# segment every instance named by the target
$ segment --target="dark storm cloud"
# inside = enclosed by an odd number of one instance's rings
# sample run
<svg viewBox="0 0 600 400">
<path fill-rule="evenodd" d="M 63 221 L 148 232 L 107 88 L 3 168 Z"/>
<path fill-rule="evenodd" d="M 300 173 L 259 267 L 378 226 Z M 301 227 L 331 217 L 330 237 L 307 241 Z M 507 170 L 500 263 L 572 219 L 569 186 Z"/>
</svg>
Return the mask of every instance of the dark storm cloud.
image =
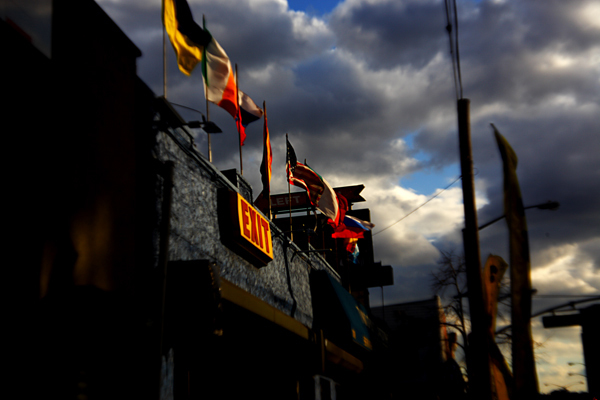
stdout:
<svg viewBox="0 0 600 400">
<path fill-rule="evenodd" d="M 461 60 L 465 96 L 471 99 L 472 140 L 476 177 L 490 202 L 480 210 L 480 223 L 502 214 L 502 164 L 489 124 L 493 122 L 512 145 L 519 158 L 518 174 L 525 205 L 539 204 L 548 200 L 560 201 L 561 207 L 556 212 L 533 210 L 527 212 L 532 259 L 552 247 L 587 241 L 600 236 L 600 218 L 597 205 L 600 199 L 600 163 L 597 155 L 600 150 L 600 105 L 600 85 L 598 79 L 598 48 L 600 29 L 592 29 L 581 20 L 583 2 L 566 3 L 560 2 L 483 2 L 478 4 L 462 5 L 465 17 L 461 19 Z M 415 144 L 433 155 L 431 159 L 441 163 L 455 162 L 457 153 L 447 149 L 455 149 L 455 126 L 449 130 L 425 129 L 415 139 Z M 482 232 L 482 258 L 488 250 L 506 252 L 506 232 L 501 230 L 496 233 Z M 596 248 L 590 244 L 590 257 L 598 269 Z"/>
<path fill-rule="evenodd" d="M 423 168 L 441 169 L 458 161 L 458 140 L 445 15 L 442 1 L 343 2 L 325 21 L 290 11 L 280 2 L 189 1 L 198 24 L 205 14 L 209 29 L 225 49 L 233 63 L 238 63 L 242 88 L 259 104 L 267 100 L 271 137 L 276 150 L 283 151 L 283 137 L 287 132 L 300 157 L 330 180 L 340 184 L 368 183 L 373 177 L 393 187 L 401 177 Z M 459 3 L 460 53 L 465 96 L 471 99 L 472 141 L 477 180 L 490 202 L 481 211 L 481 221 L 502 211 L 502 165 L 489 124 L 493 122 L 512 144 L 520 159 L 518 171 L 525 204 L 539 203 L 551 199 L 561 202 L 561 209 L 546 218 L 543 212 L 529 213 L 532 248 L 547 242 L 548 234 L 556 245 L 596 234 L 599 166 L 598 111 L 600 91 L 597 65 L 588 60 L 600 40 L 600 31 L 581 21 L 582 2 L 465 2 Z M 139 74 L 158 94 L 162 93 L 162 37 L 159 5 L 149 6 L 144 2 L 103 2 L 105 8 L 144 53 L 138 64 Z M 179 72 L 168 44 L 168 87 L 170 100 L 205 111 L 201 77 L 197 70 L 189 78 Z M 211 116 L 226 133 L 212 136 L 214 163 L 220 168 L 236 168 L 239 164 L 235 125 L 228 114 L 211 104 Z M 250 168 L 259 164 L 262 128 L 257 122 L 248 128 L 249 135 L 244 151 L 246 176 L 258 182 L 258 173 Z M 414 133 L 413 150 L 397 140 Z M 206 134 L 199 132 L 196 144 L 205 152 Z M 275 168 L 282 168 L 281 155 L 275 153 Z M 418 162 L 411 157 L 418 151 L 422 156 Z M 441 247 L 444 242 L 441 237 L 433 241 Z M 185 118 L 196 119 L 198 115 L 187 113 Z M 283 180 L 278 171 L 275 179 Z"/>
<path fill-rule="evenodd" d="M 555 0 L 540 2 L 522 1 L 500 2 L 492 2 L 488 1 L 477 4 L 465 4 L 465 20 L 467 24 L 472 23 L 479 35 L 471 37 L 475 43 L 486 43 L 494 42 L 503 53 L 507 50 L 518 51 L 525 49 L 544 50 L 550 50 L 555 51 L 560 48 L 572 53 L 584 51 L 597 44 L 598 33 L 597 29 L 590 29 L 589 24 L 582 20 L 585 12 L 584 6 L 592 4 L 589 0 L 578 0 L 567 2 Z M 458 10 L 463 13 L 463 8 Z"/>
<path fill-rule="evenodd" d="M 377 69 L 384 68 L 388 69 L 402 65 L 420 68 L 424 66 L 442 49 L 446 49 L 443 35 L 445 23 L 445 18 L 442 7 L 438 2 L 424 1 L 417 2 L 409 1 L 396 1 L 392 2 L 356 3 L 351 5 L 339 7 L 334 12 L 331 17 L 330 23 L 338 38 L 338 46 L 347 49 L 366 61 L 370 68 Z"/>
<path fill-rule="evenodd" d="M 360 124 L 364 124 L 369 116 L 376 116 L 380 100 L 374 97 L 372 93 L 364 93 L 359 86 L 351 83 L 359 81 L 356 71 L 346 64 L 337 59 L 333 53 L 299 65 L 294 70 L 294 77 L 295 91 L 293 96 L 287 97 L 282 105 L 288 110 L 287 123 L 306 135 L 334 134 L 345 131 Z"/>
<path fill-rule="evenodd" d="M 208 0 L 191 2 L 191 7 L 197 21 L 201 21 L 202 14 L 206 15 L 207 27 L 221 45 L 225 48 L 233 63 L 238 63 L 248 69 L 263 68 L 265 64 L 274 62 L 285 63 L 301 60 L 330 47 L 333 43 L 333 36 L 324 31 L 324 26 L 315 19 L 300 14 L 296 15 L 286 13 L 282 3 L 274 2 L 226 1 L 213 1 Z"/>
<path fill-rule="evenodd" d="M 552 237 L 553 246 L 559 242 L 569 243 L 600 235 L 600 216 L 598 212 L 597 202 L 600 198 L 600 186 L 598 182 L 600 163 L 595 155 L 600 149 L 597 138 L 598 124 L 583 115 L 555 111 L 555 115 L 536 120 L 521 119 L 517 121 L 507 121 L 496 126 L 503 126 L 502 132 L 510 143 L 519 158 L 519 163 L 517 169 L 523 200 L 525 206 L 543 203 L 549 200 L 558 201 L 561 205 L 558 211 L 531 210 L 527 212 L 530 239 L 532 250 L 536 251 L 548 245 L 548 237 Z M 488 130 L 487 150 L 484 155 L 476 158 L 476 167 L 480 174 L 479 177 L 487 181 L 487 196 L 491 202 L 482 210 L 481 215 L 490 218 L 495 214 L 502 215 L 502 191 L 503 186 L 502 163 L 497 151 L 496 144 Z M 481 142 L 485 142 L 483 133 Z M 490 149 L 497 153 L 490 153 Z"/>
</svg>

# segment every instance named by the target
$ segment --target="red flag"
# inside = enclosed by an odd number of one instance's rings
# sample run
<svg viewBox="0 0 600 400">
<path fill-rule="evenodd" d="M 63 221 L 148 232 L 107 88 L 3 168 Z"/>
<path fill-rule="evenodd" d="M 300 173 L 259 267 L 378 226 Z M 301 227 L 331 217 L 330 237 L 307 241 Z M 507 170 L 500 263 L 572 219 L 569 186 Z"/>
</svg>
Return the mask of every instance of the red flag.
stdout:
<svg viewBox="0 0 600 400">
<path fill-rule="evenodd" d="M 264 109 L 264 116 L 263 139 L 263 156 L 261 166 L 261 171 L 263 187 L 263 191 L 265 191 L 270 194 L 270 185 L 272 166 L 272 150 L 270 140 L 270 136 L 268 128 L 266 109 L 266 105 L 263 105 Z"/>
<path fill-rule="evenodd" d="M 372 229 L 375 225 L 370 222 L 361 220 L 353 216 L 345 215 L 342 222 L 336 227 L 334 233 L 332 234 L 332 238 L 347 238 L 351 237 L 360 238 L 364 238 L 364 232 Z"/>
<path fill-rule="evenodd" d="M 344 239 L 344 243 L 346 246 L 346 251 L 350 253 L 354 253 L 358 240 L 358 238 L 346 238 Z"/>
<path fill-rule="evenodd" d="M 353 230 L 347 229 L 343 229 L 338 232 L 334 232 L 331 237 L 336 239 L 341 238 L 353 238 L 360 239 L 364 238 L 364 231 L 358 232 Z"/>
<path fill-rule="evenodd" d="M 270 187 L 271 174 L 272 170 L 272 151 L 269 132 L 267 122 L 266 106 L 263 102 L 264 116 L 263 139 L 263 156 L 260 168 L 261 174 L 261 180 L 264 188 L 255 202 L 267 217 L 271 218 Z"/>
<path fill-rule="evenodd" d="M 343 223 L 346 212 L 348 210 L 348 206 L 347 199 L 341 194 L 336 192 L 337 199 L 338 205 L 338 214 L 336 220 L 328 219 L 327 222 L 335 231 L 342 231 L 345 227 Z"/>
<path fill-rule="evenodd" d="M 240 146 L 243 146 L 246 138 L 245 129 L 244 125 L 242 123 L 241 112 L 241 108 L 239 107 L 238 106 L 235 120 L 237 129 L 239 133 Z"/>
<path fill-rule="evenodd" d="M 246 136 L 245 132 L 245 128 L 251 123 L 261 118 L 264 114 L 264 110 L 259 108 L 249 96 L 240 89 L 238 87 L 238 117 L 236 118 L 236 122 L 238 129 L 242 131 L 240 136 L 242 139 L 241 144 L 243 147 Z"/>
</svg>

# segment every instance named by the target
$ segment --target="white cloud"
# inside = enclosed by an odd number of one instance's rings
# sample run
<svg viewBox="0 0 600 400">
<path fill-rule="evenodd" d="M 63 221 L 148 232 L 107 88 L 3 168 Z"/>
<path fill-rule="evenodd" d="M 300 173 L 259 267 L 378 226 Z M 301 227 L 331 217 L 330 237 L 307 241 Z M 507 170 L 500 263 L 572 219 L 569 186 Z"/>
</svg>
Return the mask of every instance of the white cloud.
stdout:
<svg viewBox="0 0 600 400">
<path fill-rule="evenodd" d="M 597 294 L 600 290 L 600 271 L 595 267 L 593 259 L 581 252 L 580 244 L 566 244 L 566 245 L 549 248 L 539 254 L 538 258 L 531 264 L 536 266 L 532 273 L 532 283 L 540 293 L 549 294 Z M 593 239 L 597 243 L 600 239 Z"/>
<path fill-rule="evenodd" d="M 600 4 L 596 2 L 590 2 L 575 10 L 575 17 L 582 25 L 585 29 L 596 30 L 600 30 Z"/>
</svg>

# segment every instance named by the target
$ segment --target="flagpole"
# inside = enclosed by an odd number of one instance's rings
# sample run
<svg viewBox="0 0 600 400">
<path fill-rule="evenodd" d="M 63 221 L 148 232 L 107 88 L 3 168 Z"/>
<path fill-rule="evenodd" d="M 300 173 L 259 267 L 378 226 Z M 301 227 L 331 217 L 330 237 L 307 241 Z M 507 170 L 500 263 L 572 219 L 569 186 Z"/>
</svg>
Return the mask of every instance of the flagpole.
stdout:
<svg viewBox="0 0 600 400">
<path fill-rule="evenodd" d="M 241 120 L 241 116 L 239 102 L 239 86 L 238 73 L 237 62 L 235 65 L 236 94 L 237 116 L 239 120 L 237 125 L 238 131 L 239 142 L 240 164 L 240 175 L 244 176 L 243 175 L 242 150 L 241 133 L 241 131 L 240 127 L 242 122 Z"/>
<path fill-rule="evenodd" d="M 290 238 L 293 242 L 293 231 L 292 224 L 291 197 L 291 190 L 290 185 L 289 176 L 287 177 L 288 185 L 288 196 L 289 216 L 290 234 Z M 289 143 L 288 139 L 288 135 L 286 132 L 286 159 L 288 166 L 288 168 L 291 168 L 289 156 L 289 150 L 287 147 L 287 143 Z"/>
<path fill-rule="evenodd" d="M 315 207 L 312 207 L 314 213 L 315 219 L 315 230 L 316 230 L 318 223 L 318 219 Z M 306 233 L 307 239 L 307 241 L 310 245 L 310 236 L 308 232 Z M 307 210 L 307 217 L 311 217 L 310 216 L 310 210 Z M 308 166 L 306 157 L 304 160 L 305 161 L 304 164 Z M 307 219 L 308 222 L 308 218 Z"/>
<path fill-rule="evenodd" d="M 211 133 L 207 132 L 208 150 L 208 156 L 209 162 L 212 162 L 212 158 L 211 141 Z M 206 116 L 207 122 L 210 121 L 209 106 L 209 102 L 207 98 L 206 101 Z M 205 87 L 205 97 L 206 95 L 207 87 L 206 89 Z"/>
<path fill-rule="evenodd" d="M 209 107 L 208 92 L 208 86 L 204 80 L 203 76 L 203 82 L 205 90 L 206 110 L 206 116 L 207 122 L 210 121 Z M 211 135 L 211 134 L 207 132 L 208 156 L 209 162 L 212 162 Z M 206 62 L 206 52 L 204 47 L 202 60 L 203 66 Z M 202 28 L 206 30 L 205 16 L 203 13 L 202 20 L 203 26 Z"/>
<path fill-rule="evenodd" d="M 163 21 L 163 96 L 166 100 L 167 96 L 167 70 L 166 51 L 166 27 Z M 164 9 L 163 11 L 163 20 L 164 18 Z"/>
<path fill-rule="evenodd" d="M 306 224 L 302 226 L 305 228 L 307 242 L 310 246 L 310 236 L 306 227 Z M 315 227 L 316 229 L 317 221 L 317 217 L 316 208 L 313 207 L 315 218 L 316 224 L 315 222 Z M 308 209 L 307 212 L 307 224 L 309 220 L 308 217 L 310 217 L 310 209 Z M 304 164 L 307 165 L 307 161 L 305 157 L 304 162 L 305 160 Z"/>
<path fill-rule="evenodd" d="M 270 181 L 269 183 L 269 190 L 267 194 L 268 204 L 267 202 L 268 206 L 267 212 L 269 220 L 272 218 L 271 211 L 270 186 Z M 268 133 L 267 118 L 267 114 L 266 101 L 263 100 L 264 122 L 265 126 L 267 130 L 267 132 L 262 133 Z M 268 156 L 267 158 L 267 163 L 266 167 L 268 172 L 269 170 L 270 172 L 270 168 L 268 164 Z M 269 179 L 269 172 L 267 174 L 267 179 Z M 269 146 L 270 144 L 270 137 L 266 137 L 269 139 Z M 263 144 L 266 146 L 267 143 Z M 262 150 L 265 151 L 265 149 Z"/>
</svg>

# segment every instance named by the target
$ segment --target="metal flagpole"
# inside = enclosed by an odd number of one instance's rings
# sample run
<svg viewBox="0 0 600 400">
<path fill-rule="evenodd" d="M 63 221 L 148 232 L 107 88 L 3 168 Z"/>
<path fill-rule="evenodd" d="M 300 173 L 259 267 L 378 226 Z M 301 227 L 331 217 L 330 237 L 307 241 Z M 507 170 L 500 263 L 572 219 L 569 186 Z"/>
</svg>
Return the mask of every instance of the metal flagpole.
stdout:
<svg viewBox="0 0 600 400">
<path fill-rule="evenodd" d="M 291 195 L 290 180 L 288 175 L 287 179 L 288 183 L 288 196 L 289 216 L 290 234 L 290 238 L 293 242 L 292 214 L 290 213 L 292 213 L 291 208 Z M 288 135 L 286 132 L 286 158 L 288 166 L 288 170 L 291 171 L 291 167 L 289 153 L 288 143 L 289 143 L 288 139 Z"/>
<path fill-rule="evenodd" d="M 206 81 L 204 81 L 205 94 L 206 104 L 206 116 L 207 122 L 210 121 L 209 107 L 208 92 L 208 85 Z M 207 132 L 208 150 L 208 156 L 209 162 L 212 162 L 211 136 L 211 134 Z M 204 66 L 206 63 L 206 45 L 203 50 L 203 57 L 202 62 Z M 203 13 L 203 29 L 206 29 L 205 16 Z M 203 75 L 203 79 L 205 79 L 204 77 Z"/>
<path fill-rule="evenodd" d="M 316 209 L 315 207 L 311 207 L 313 211 L 315 218 L 315 230 L 314 228 L 315 232 L 318 224 L 318 219 Z M 310 237 L 308 233 L 307 234 L 307 240 L 310 245 Z M 305 157 L 304 162 L 305 160 L 304 165 L 308 166 L 307 162 L 307 160 Z M 310 210 L 307 211 L 307 215 L 309 218 L 310 214 Z M 310 204 L 310 200 L 309 198 L 309 202 Z M 311 204 L 312 206 L 312 203 Z"/>
<path fill-rule="evenodd" d="M 211 141 L 211 134 L 207 132 L 208 148 L 208 156 L 209 162 L 212 162 L 212 158 Z M 210 121 L 209 108 L 209 102 L 208 98 L 206 98 L 206 116 L 207 122 Z M 207 95 L 207 88 L 205 84 L 205 97 L 207 97 Z"/>
<path fill-rule="evenodd" d="M 164 23 L 163 24 L 163 95 L 166 100 L 167 96 L 167 70 L 166 51 L 166 27 Z M 164 18 L 164 9 L 163 11 L 163 20 Z"/>
<path fill-rule="evenodd" d="M 237 62 L 235 65 L 236 94 L 237 114 L 237 118 L 239 119 L 237 124 L 239 140 L 240 165 L 240 175 L 244 176 L 243 175 L 242 153 L 241 130 L 241 117 L 239 101 L 239 86 L 238 73 Z"/>
<path fill-rule="evenodd" d="M 270 150 L 267 154 L 266 164 L 265 167 L 267 174 L 268 185 L 267 202 L 268 206 L 267 215 L 269 219 L 272 219 L 272 206 L 270 196 L 270 179 L 271 169 L 268 158 L 270 154 L 272 156 Z M 266 128 L 266 132 L 262 133 L 268 135 L 266 139 L 268 139 L 269 143 L 264 143 L 263 146 L 270 146 L 270 134 L 268 130 L 267 115 L 266 101 L 263 100 L 264 121 L 264 125 Z M 264 152 L 267 149 L 263 149 Z"/>
</svg>

